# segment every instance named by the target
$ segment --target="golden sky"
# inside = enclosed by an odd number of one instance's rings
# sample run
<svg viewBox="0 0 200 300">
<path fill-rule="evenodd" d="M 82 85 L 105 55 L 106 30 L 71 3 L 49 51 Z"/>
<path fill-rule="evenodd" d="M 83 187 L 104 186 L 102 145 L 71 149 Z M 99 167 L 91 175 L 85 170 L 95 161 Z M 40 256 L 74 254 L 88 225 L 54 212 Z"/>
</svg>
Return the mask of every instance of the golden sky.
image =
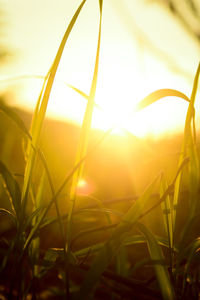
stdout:
<svg viewBox="0 0 200 300">
<path fill-rule="evenodd" d="M 116 124 L 126 128 L 139 136 L 150 134 L 155 135 L 176 130 L 182 130 L 186 113 L 187 104 L 176 98 L 162 100 L 134 116 L 132 112 L 136 103 L 154 90 L 162 88 L 170 88 L 179 90 L 189 96 L 192 88 L 192 82 L 199 60 L 199 47 L 196 43 L 166 9 L 155 1 L 121 0 L 105 0 L 103 6 L 102 35 L 99 72 L 96 101 L 102 108 L 104 112 L 95 111 L 93 118 L 93 126 L 104 129 Z M 45 76 L 48 71 L 55 56 L 63 35 L 75 11 L 81 2 L 77 0 L 1 0 L 6 22 L 5 27 L 5 39 L 14 55 L 9 64 L 1 72 L 0 79 L 12 78 L 16 76 L 33 75 Z M 85 92 L 89 92 L 93 72 L 96 49 L 99 20 L 99 11 L 98 0 L 88 0 L 85 5 L 71 33 L 61 60 L 48 108 L 48 115 L 55 118 L 65 119 L 81 123 L 86 103 L 84 99 L 66 85 L 68 83 Z M 36 103 L 38 95 L 43 79 L 31 78 L 8 82 L 1 88 L 15 88 L 15 99 L 14 104 L 33 110 Z"/>
</svg>

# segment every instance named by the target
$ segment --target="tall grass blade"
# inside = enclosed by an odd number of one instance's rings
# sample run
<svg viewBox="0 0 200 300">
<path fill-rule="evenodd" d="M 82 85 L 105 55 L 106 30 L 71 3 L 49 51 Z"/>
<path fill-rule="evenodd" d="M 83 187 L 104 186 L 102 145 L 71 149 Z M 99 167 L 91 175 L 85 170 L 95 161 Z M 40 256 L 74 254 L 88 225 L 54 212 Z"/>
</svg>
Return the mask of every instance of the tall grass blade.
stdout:
<svg viewBox="0 0 200 300">
<path fill-rule="evenodd" d="M 199 168 L 198 156 L 197 153 L 195 139 L 197 134 L 192 132 L 192 128 L 195 129 L 194 124 L 194 119 L 195 113 L 194 104 L 197 91 L 199 75 L 200 71 L 200 65 L 199 63 L 195 77 L 194 81 L 193 88 L 190 100 L 186 117 L 183 141 L 178 165 L 180 166 L 187 154 L 189 156 L 190 160 L 189 166 L 190 196 L 191 201 L 190 202 L 191 206 L 190 211 L 190 215 L 188 221 L 194 216 L 195 210 L 197 203 L 198 196 Z M 176 214 L 176 210 L 180 195 L 181 187 L 182 171 L 178 177 L 176 182 L 174 191 L 173 208 L 174 209 L 173 214 L 173 227 L 175 230 Z"/>
<path fill-rule="evenodd" d="M 173 245 L 173 219 L 172 215 L 173 211 L 170 202 L 170 197 L 168 194 L 167 196 L 163 202 L 161 204 L 162 209 L 164 218 L 165 230 L 168 238 L 169 244 L 169 245 L 172 249 Z M 162 196 L 167 189 L 168 187 L 165 177 L 162 174 L 160 190 L 161 196 Z"/>
<path fill-rule="evenodd" d="M 174 234 L 173 227 L 173 208 L 170 201 L 170 196 L 169 193 L 161 204 L 161 206 L 163 213 L 165 229 L 166 234 L 168 239 L 168 243 L 170 255 L 170 269 L 172 272 L 173 260 L 173 251 L 174 241 L 174 237 L 173 232 Z M 161 197 L 168 188 L 168 184 L 163 174 L 161 180 L 160 191 Z"/>
<path fill-rule="evenodd" d="M 101 37 L 102 12 L 102 1 L 100 1 L 100 16 L 99 29 L 96 56 L 94 71 L 93 76 L 90 92 L 86 109 L 82 125 L 80 138 L 78 147 L 75 161 L 75 165 L 85 156 L 87 152 L 89 136 L 91 127 L 91 125 L 93 110 L 95 102 L 95 97 L 97 82 L 99 62 L 100 49 Z M 74 209 L 76 194 L 76 190 L 79 179 L 82 177 L 83 169 L 84 165 L 82 163 L 74 174 L 72 181 L 70 193 L 70 202 L 68 218 L 67 223 L 67 247 L 69 247 L 70 242 L 71 222 L 72 218 L 72 214 Z"/>
<path fill-rule="evenodd" d="M 195 77 L 190 102 L 186 119 L 185 130 L 185 141 L 189 146 L 188 150 L 190 159 L 189 172 L 190 172 L 189 177 L 190 175 L 189 185 L 190 183 L 190 212 L 189 219 L 192 219 L 196 213 L 196 210 L 198 205 L 199 199 L 198 195 L 199 189 L 199 183 L 200 177 L 199 172 L 199 160 L 197 150 L 196 139 L 196 135 L 195 128 L 193 124 L 195 124 L 195 114 L 194 105 L 197 91 L 200 71 L 200 64 L 199 64 Z"/>
<path fill-rule="evenodd" d="M 128 276 L 128 261 L 127 250 L 125 245 L 122 245 L 119 249 L 119 251 L 116 258 L 116 270 L 118 274 L 125 277 Z"/>
<path fill-rule="evenodd" d="M 44 170 L 37 190 L 37 194 L 35 198 L 34 205 L 34 212 L 36 212 L 38 211 L 32 219 L 32 226 L 34 227 L 37 222 L 37 219 L 39 215 L 40 209 L 45 188 L 45 172 Z M 36 277 L 37 275 L 39 270 L 38 267 L 39 251 L 40 245 L 40 238 L 38 235 L 32 242 L 31 248 L 30 250 L 31 254 L 31 258 L 33 262 L 33 272 Z"/>
<path fill-rule="evenodd" d="M 137 104 L 136 108 L 133 110 L 137 111 L 141 110 L 159 100 L 165 97 L 172 96 L 181 98 L 189 102 L 190 101 L 188 97 L 184 94 L 176 90 L 172 89 L 160 89 L 153 92 L 147 96 Z"/>
<path fill-rule="evenodd" d="M 142 213 L 143 209 L 149 198 L 154 190 L 158 180 L 159 176 L 150 185 L 124 216 L 119 224 L 113 232 L 111 238 L 107 241 L 103 247 L 99 252 L 85 278 L 81 286 L 80 291 L 81 299 L 88 299 L 89 296 L 95 288 L 101 276 L 104 271 L 108 266 L 112 259 L 116 254 L 120 247 L 123 243 L 129 231 L 132 227 L 137 221 Z"/>
<path fill-rule="evenodd" d="M 86 1 L 87 0 L 83 0 L 74 15 L 64 35 L 53 63 L 46 77 L 43 87 L 45 91 L 41 95 L 41 103 L 38 102 L 35 113 L 33 126 L 32 129 L 32 136 L 33 140 L 32 141 L 33 147 L 37 149 L 38 144 L 41 130 L 45 115 L 47 107 L 50 94 L 53 84 L 54 80 L 60 60 L 66 43 L 69 36 L 78 16 L 82 8 Z M 28 189 L 32 175 L 35 158 L 35 151 L 31 149 L 28 159 L 26 167 L 25 174 L 24 185 L 22 193 L 23 213 L 24 214 L 26 207 L 28 193 Z"/>
<path fill-rule="evenodd" d="M 174 299 L 174 292 L 173 287 L 170 281 L 169 275 L 167 269 L 165 265 L 159 262 L 164 262 L 164 257 L 161 248 L 156 240 L 156 239 L 152 233 L 143 224 L 139 223 L 137 225 L 139 229 L 144 235 L 146 237 L 149 251 L 151 259 L 158 262 L 158 263 L 154 265 L 158 283 L 159 283 L 160 289 L 162 293 L 163 299 L 167 300 L 171 300 Z"/>
</svg>

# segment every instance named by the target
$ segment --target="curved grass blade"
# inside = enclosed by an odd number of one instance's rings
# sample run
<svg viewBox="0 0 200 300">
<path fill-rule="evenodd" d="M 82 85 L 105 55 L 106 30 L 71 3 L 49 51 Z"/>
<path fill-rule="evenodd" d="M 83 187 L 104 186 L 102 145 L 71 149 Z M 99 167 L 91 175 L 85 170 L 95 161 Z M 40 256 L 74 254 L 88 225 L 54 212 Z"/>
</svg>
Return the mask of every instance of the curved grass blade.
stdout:
<svg viewBox="0 0 200 300">
<path fill-rule="evenodd" d="M 21 193 L 20 188 L 17 182 L 8 169 L 2 161 L 0 161 L 0 173 L 2 176 L 5 183 L 5 186 L 9 195 L 11 205 L 17 217 L 18 218 L 19 218 L 21 211 Z"/>
<path fill-rule="evenodd" d="M 179 240 L 178 245 L 177 245 L 180 250 L 185 248 L 186 247 L 188 243 L 188 239 L 191 235 L 194 230 L 195 223 L 196 225 L 200 218 L 200 213 L 199 213 L 197 214 L 192 218 L 188 221 L 187 222 L 185 226 L 184 225 L 184 230 L 180 233 L 180 237 Z"/>
<path fill-rule="evenodd" d="M 121 221 L 113 232 L 111 238 L 105 243 L 103 247 L 99 252 L 85 278 L 80 288 L 81 299 L 88 299 L 89 295 L 93 292 L 102 274 L 106 269 L 110 263 L 112 259 L 116 254 L 120 247 L 123 243 L 129 231 L 132 227 L 137 221 L 142 213 L 143 209 L 149 198 L 153 192 L 157 183 L 159 176 L 151 183 L 145 191 L 124 216 Z"/>
<path fill-rule="evenodd" d="M 0 101 L 0 111 L 4 112 L 17 126 L 23 134 L 29 138 L 30 140 L 32 139 L 30 134 L 29 133 L 23 121 L 18 115 L 18 114 L 14 112 L 13 108 L 11 108 L 3 103 L 4 102 Z"/>
<path fill-rule="evenodd" d="M 74 253 L 76 257 L 88 255 L 87 254 L 89 251 L 91 255 L 92 254 L 99 252 L 103 247 L 105 243 L 100 243 L 93 245 L 90 247 L 83 248 L 78 250 L 75 252 Z M 138 244 L 142 244 L 146 243 L 146 238 L 142 235 L 132 235 L 134 236 L 126 237 L 123 243 L 126 246 Z M 160 245 L 167 248 L 169 247 L 168 241 L 167 239 L 156 235 L 157 236 L 155 236 L 158 243 Z M 176 248 L 175 247 L 174 251 L 178 252 L 178 249 Z M 102 227 L 102 230 L 105 230 L 105 227 Z M 116 225 L 117 227 L 117 224 Z"/>
<path fill-rule="evenodd" d="M 2 214 L 8 216 L 16 227 L 16 222 L 17 224 L 16 220 L 16 217 L 13 213 L 6 209 L 2 208 L 0 208 L 0 214 Z"/>
<path fill-rule="evenodd" d="M 28 216 L 24 226 L 25 228 L 25 229 L 29 227 L 33 222 L 34 218 L 38 217 L 41 213 L 41 211 L 43 211 L 45 207 L 43 206 L 37 208 Z"/>
<path fill-rule="evenodd" d="M 147 240 L 148 247 L 151 258 L 153 261 L 157 261 L 158 263 L 154 265 L 158 283 L 159 283 L 160 289 L 162 293 L 163 299 L 168 300 L 173 300 L 174 298 L 174 292 L 173 287 L 170 281 L 169 275 L 166 267 L 164 257 L 161 248 L 153 234 L 142 224 L 141 223 L 137 223 L 139 230 L 143 233 Z M 159 263 L 159 261 L 160 261 L 165 263 Z"/>
<path fill-rule="evenodd" d="M 153 92 L 147 96 L 137 104 L 136 109 L 135 107 L 134 111 L 139 111 L 150 105 L 159 100 L 165 97 L 172 96 L 181 98 L 189 102 L 190 101 L 188 97 L 184 94 L 176 90 L 172 89 L 160 89 Z"/>
<path fill-rule="evenodd" d="M 180 255 L 179 255 L 176 268 L 176 272 L 181 272 L 183 275 L 183 284 L 182 289 L 183 295 L 187 284 L 188 284 L 188 278 L 189 273 L 191 274 L 190 268 L 192 270 L 193 276 L 197 276 L 195 274 L 195 269 L 198 269 L 199 263 L 199 258 L 200 242 L 200 238 L 197 238 L 191 242 L 186 248 L 181 249 Z M 184 268 L 183 270 L 182 264 L 185 264 Z M 198 278 L 198 277 L 199 276 L 195 277 Z"/>
</svg>

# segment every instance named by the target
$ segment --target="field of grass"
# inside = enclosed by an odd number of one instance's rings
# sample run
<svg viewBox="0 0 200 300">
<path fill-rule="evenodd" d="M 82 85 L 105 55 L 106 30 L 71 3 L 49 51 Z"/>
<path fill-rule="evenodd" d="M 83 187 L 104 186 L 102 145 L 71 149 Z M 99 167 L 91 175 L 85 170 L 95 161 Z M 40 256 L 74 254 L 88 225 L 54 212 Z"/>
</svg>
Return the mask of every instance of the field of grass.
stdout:
<svg viewBox="0 0 200 300">
<path fill-rule="evenodd" d="M 90 131 L 98 76 L 99 56 L 101 40 L 101 25 L 103 6 L 103 1 L 99 0 L 100 21 L 95 65 L 89 96 L 72 87 L 77 92 L 87 99 L 87 105 L 81 129 L 71 125 L 56 124 L 52 121 L 45 120 L 45 115 L 51 90 L 59 63 L 69 35 L 84 4 L 84 0 L 78 8 L 67 29 L 51 67 L 46 76 L 33 116 L 23 114 L 0 101 L 0 137 L 1 141 L 0 158 L 0 172 L 1 176 L 0 197 L 0 295 L 2 299 L 152 299 L 199 299 L 200 287 L 199 257 L 200 241 L 199 216 L 200 212 L 199 197 L 199 160 L 198 137 L 195 127 L 195 101 L 198 85 L 200 66 L 198 66 L 189 98 L 179 91 L 168 89 L 158 90 L 149 95 L 139 103 L 138 110 L 144 109 L 156 101 L 167 96 L 174 96 L 188 102 L 188 109 L 182 135 L 158 141 L 137 139 L 133 136 L 119 137 L 112 135 L 112 129 L 105 133 L 98 131 Z M 88 179 L 92 188 L 91 192 L 85 192 L 78 188 L 79 183 L 82 178 Z"/>
</svg>

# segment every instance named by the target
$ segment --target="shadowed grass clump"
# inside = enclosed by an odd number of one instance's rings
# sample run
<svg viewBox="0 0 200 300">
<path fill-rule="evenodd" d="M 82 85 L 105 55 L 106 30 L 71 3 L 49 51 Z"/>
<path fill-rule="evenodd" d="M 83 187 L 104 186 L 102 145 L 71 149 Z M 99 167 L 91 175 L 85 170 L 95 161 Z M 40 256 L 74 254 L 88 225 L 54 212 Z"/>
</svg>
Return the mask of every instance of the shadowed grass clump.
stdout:
<svg viewBox="0 0 200 300">
<path fill-rule="evenodd" d="M 58 187 L 54 181 L 49 167 L 50 163 L 41 149 L 41 135 L 50 93 L 61 57 L 68 38 L 86 0 L 84 0 L 77 9 L 64 35 L 53 63 L 45 78 L 33 116 L 30 131 L 16 112 L 1 101 L 0 110 L 14 123 L 24 140 L 24 152 L 15 155 L 17 160 L 19 155 L 24 157 L 23 173 L 16 176 L 4 160 L 0 161 L 1 186 L 0 199 L 6 199 L 3 203 L 9 200 L 9 205 L 0 209 L 0 221 L 3 228 L 0 233 L 0 294 L 7 299 L 153 299 L 198 299 L 200 290 L 199 255 L 200 242 L 199 219 L 200 212 L 199 197 L 199 156 L 195 123 L 195 101 L 198 85 L 200 66 L 198 66 L 190 98 L 178 91 L 170 89 L 157 90 L 143 99 L 138 105 L 137 110 L 141 110 L 159 100 L 169 96 L 177 97 L 189 103 L 178 164 L 171 181 L 168 182 L 164 173 L 155 174 L 155 178 L 139 196 L 127 196 L 107 202 L 94 196 L 87 196 L 90 204 L 81 207 L 77 204 L 80 197 L 77 192 L 78 183 L 87 168 L 86 163 L 113 129 L 105 133 L 89 148 L 89 143 L 98 74 L 103 6 L 103 0 L 99 0 L 99 13 L 100 17 L 96 57 L 89 96 L 75 87 L 73 89 L 87 99 L 87 105 L 80 133 L 74 164 Z M 59 236 L 59 247 L 47 247 L 44 241 L 51 237 Z M 160 234 L 154 230 L 149 221 L 154 213 L 159 220 Z M 187 204 L 186 217 L 182 223 L 180 211 Z M 61 209 L 60 200 L 64 195 L 65 211 Z"/>
</svg>

